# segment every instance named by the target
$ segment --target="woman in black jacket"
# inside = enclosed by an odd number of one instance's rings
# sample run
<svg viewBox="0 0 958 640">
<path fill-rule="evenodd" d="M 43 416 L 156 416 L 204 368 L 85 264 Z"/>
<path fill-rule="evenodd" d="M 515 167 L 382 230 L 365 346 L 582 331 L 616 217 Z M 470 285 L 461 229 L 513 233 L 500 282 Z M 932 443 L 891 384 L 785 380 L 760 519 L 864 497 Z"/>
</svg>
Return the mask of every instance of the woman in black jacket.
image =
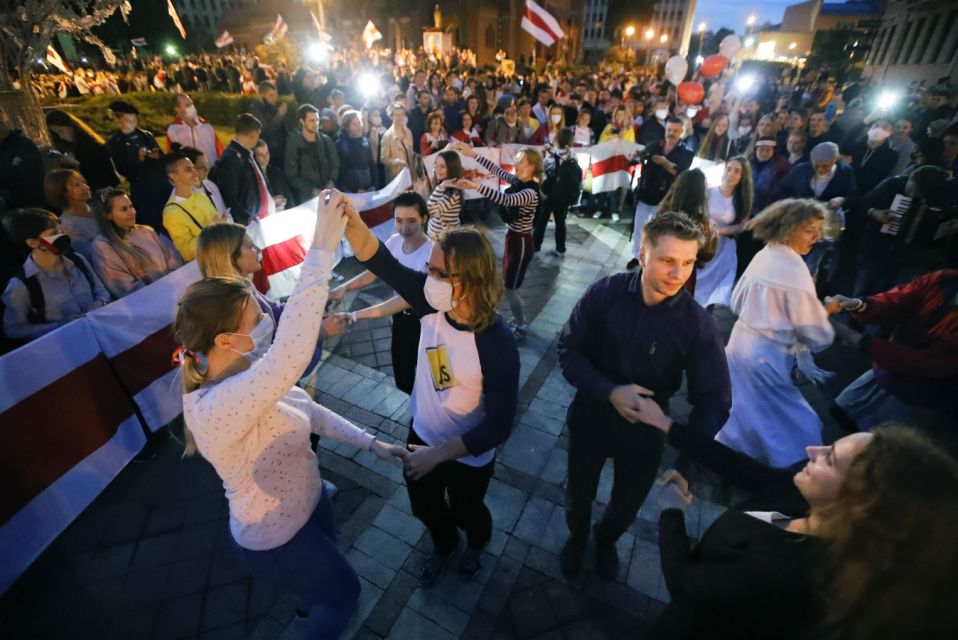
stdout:
<svg viewBox="0 0 958 640">
<path fill-rule="evenodd" d="M 374 187 L 375 175 L 375 166 L 369 141 L 363 134 L 361 117 L 359 111 L 347 111 L 342 117 L 342 128 L 344 133 L 336 140 L 335 144 L 340 160 L 340 165 L 337 186 L 347 193 L 357 193 L 370 190 Z"/>
<path fill-rule="evenodd" d="M 85 123 L 74 115 L 64 111 L 55 109 L 46 112 L 46 121 L 54 145 L 57 150 L 74 158 L 79 164 L 79 171 L 94 192 L 104 188 L 118 186 L 119 179 L 108 147 L 102 137 L 97 134 Z"/>
</svg>

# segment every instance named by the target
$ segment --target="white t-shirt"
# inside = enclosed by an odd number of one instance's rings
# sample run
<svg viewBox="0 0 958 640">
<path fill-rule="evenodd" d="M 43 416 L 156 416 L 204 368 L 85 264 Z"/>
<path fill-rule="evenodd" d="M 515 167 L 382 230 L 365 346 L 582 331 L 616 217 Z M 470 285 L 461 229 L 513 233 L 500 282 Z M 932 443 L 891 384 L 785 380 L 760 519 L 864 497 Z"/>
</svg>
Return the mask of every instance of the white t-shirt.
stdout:
<svg viewBox="0 0 958 640">
<path fill-rule="evenodd" d="M 397 233 L 391 236 L 386 240 L 385 245 L 387 249 L 403 266 L 424 273 L 426 272 L 426 266 L 432 250 L 433 244 L 432 240 L 428 240 L 413 253 L 407 254 L 403 252 L 403 239 L 401 235 Z"/>
</svg>

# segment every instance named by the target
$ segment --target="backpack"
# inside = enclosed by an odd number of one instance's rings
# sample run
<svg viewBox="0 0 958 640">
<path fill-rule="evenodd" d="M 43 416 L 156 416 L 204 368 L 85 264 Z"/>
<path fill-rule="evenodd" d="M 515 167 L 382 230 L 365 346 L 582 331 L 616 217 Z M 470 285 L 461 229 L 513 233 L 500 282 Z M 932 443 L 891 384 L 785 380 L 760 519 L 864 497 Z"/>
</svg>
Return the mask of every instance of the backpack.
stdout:
<svg viewBox="0 0 958 640">
<path fill-rule="evenodd" d="M 546 197 L 551 208 L 561 209 L 574 205 L 579 199 L 583 174 L 582 170 L 574 156 L 567 160 L 561 160 L 555 155 L 556 163 L 551 171 L 547 172 L 543 185 L 542 190 Z"/>
<path fill-rule="evenodd" d="M 27 277 L 22 266 L 13 277 L 22 281 L 27 290 L 30 302 L 30 308 L 27 315 L 28 321 L 33 324 L 42 324 L 46 322 L 45 301 L 40 283 L 36 275 Z M 62 258 L 72 263 L 86 278 L 90 287 L 91 295 L 95 296 L 96 289 L 93 277 L 85 261 L 81 257 L 73 258 L 63 254 Z"/>
</svg>

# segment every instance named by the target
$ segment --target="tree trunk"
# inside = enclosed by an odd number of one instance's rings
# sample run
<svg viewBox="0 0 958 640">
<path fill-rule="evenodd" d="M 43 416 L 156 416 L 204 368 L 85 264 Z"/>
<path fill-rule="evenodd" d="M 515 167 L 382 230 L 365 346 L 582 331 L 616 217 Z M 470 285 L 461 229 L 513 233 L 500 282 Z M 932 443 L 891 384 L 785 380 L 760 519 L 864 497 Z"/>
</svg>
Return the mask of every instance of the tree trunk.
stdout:
<svg viewBox="0 0 958 640">
<path fill-rule="evenodd" d="M 7 114 L 10 128 L 23 130 L 24 134 L 39 146 L 50 145 L 50 140 L 42 108 L 38 99 L 33 92 L 30 71 L 21 68 L 21 91 L 0 91 L 0 110 Z"/>
</svg>

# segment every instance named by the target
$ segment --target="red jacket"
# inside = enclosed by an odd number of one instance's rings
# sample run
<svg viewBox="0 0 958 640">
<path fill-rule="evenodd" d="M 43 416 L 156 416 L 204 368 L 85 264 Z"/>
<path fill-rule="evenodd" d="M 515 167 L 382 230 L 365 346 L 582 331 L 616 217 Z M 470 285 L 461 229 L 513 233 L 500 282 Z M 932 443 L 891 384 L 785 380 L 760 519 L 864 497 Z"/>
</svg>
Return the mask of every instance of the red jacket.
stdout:
<svg viewBox="0 0 958 640">
<path fill-rule="evenodd" d="M 907 284 L 865 299 L 867 307 L 863 312 L 853 314 L 856 319 L 864 323 L 877 323 L 896 327 L 890 340 L 866 335 L 860 343 L 861 349 L 873 359 L 876 379 L 881 386 L 904 401 L 925 406 L 954 406 L 954 395 L 958 387 L 958 269 L 938 271 L 922 276 Z"/>
</svg>

